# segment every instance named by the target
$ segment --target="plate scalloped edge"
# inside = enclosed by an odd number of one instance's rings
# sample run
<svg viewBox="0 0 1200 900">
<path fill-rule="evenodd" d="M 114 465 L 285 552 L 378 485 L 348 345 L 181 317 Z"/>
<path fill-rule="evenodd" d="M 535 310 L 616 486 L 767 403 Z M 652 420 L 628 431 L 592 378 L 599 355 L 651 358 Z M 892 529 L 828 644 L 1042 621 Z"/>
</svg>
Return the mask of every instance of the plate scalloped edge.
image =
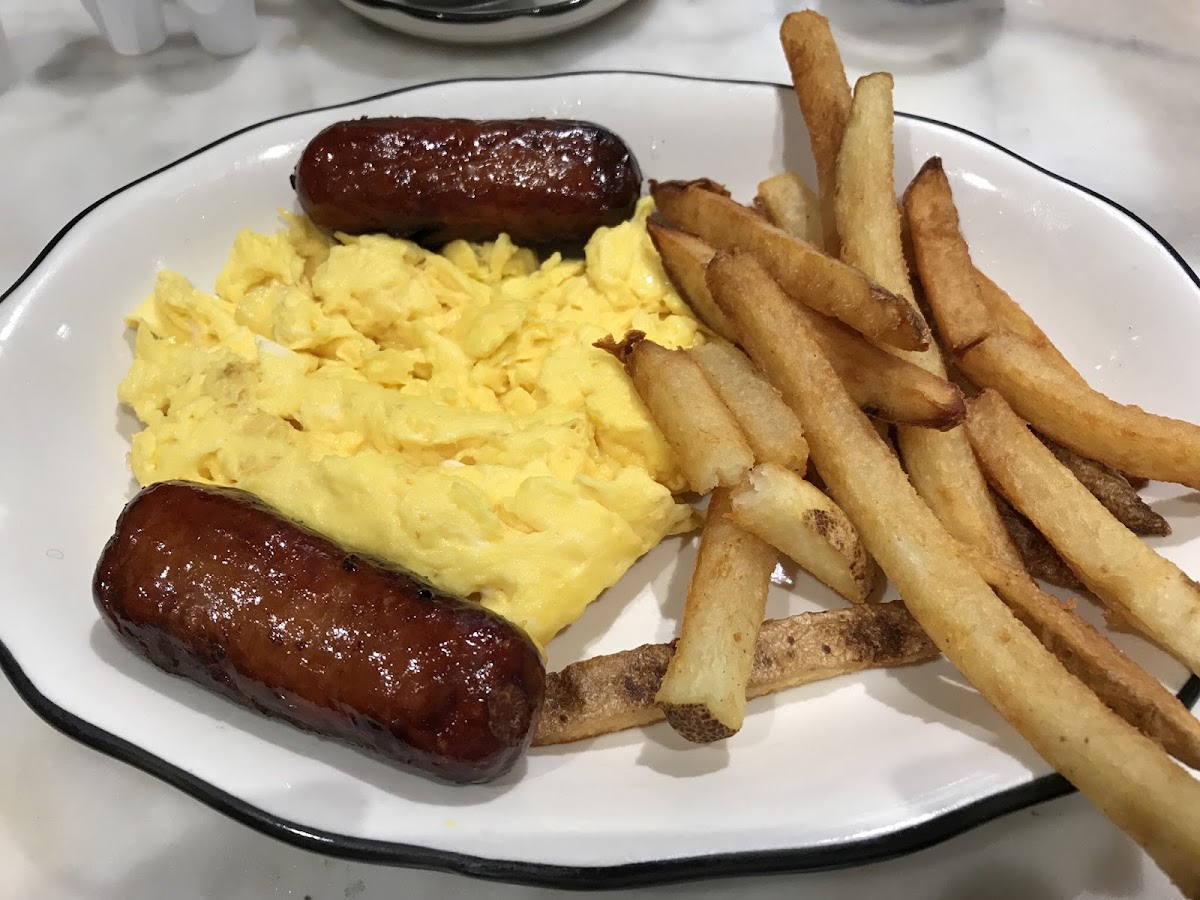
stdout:
<svg viewBox="0 0 1200 900">
<path fill-rule="evenodd" d="M 221 813 L 265 835 L 305 850 L 365 862 L 441 871 L 508 883 L 582 890 L 610 889 L 740 875 L 828 870 L 866 864 L 915 852 L 949 839 L 996 818 L 1073 792 L 1072 786 L 1060 774 L 1048 775 L 972 802 L 911 826 L 871 837 L 809 848 L 749 851 L 598 867 L 559 866 L 491 859 L 412 845 L 350 837 L 303 826 L 270 814 L 63 709 L 40 692 L 0 640 L 0 668 L 24 702 L 48 725 L 85 745 L 158 778 Z M 77 214 L 53 236 L 21 275 L 0 296 L 1 303 L 12 295 L 34 274 L 52 249 L 92 211 L 130 188 L 234 138 L 268 124 L 313 112 L 328 111 L 441 85 L 468 82 L 532 81 L 599 75 L 643 75 L 687 81 L 783 88 L 789 86 L 750 79 L 721 79 L 634 70 L 583 70 L 534 76 L 448 79 L 413 85 L 342 103 L 291 112 L 246 126 L 202 146 L 104 195 Z M 1142 218 L 1106 196 L 1032 162 L 1004 146 L 959 126 L 920 115 L 897 112 L 898 116 L 954 131 L 994 148 L 1034 170 L 1108 205 L 1152 237 L 1200 290 L 1200 280 L 1179 252 Z M 1200 697 L 1200 678 L 1192 674 L 1176 696 L 1190 709 Z"/>
</svg>

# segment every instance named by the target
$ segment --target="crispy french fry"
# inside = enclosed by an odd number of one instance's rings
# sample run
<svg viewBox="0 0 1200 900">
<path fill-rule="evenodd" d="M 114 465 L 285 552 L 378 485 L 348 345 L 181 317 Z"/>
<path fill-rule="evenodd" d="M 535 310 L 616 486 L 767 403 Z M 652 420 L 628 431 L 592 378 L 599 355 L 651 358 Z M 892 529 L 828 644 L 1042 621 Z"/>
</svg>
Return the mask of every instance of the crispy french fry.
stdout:
<svg viewBox="0 0 1200 900">
<path fill-rule="evenodd" d="M 838 506 L 816 487 L 792 471 L 767 463 L 751 469 L 744 481 L 732 490 L 729 517 L 738 525 L 782 552 L 825 584 L 853 603 L 864 603 L 874 586 L 877 570 L 853 526 Z"/>
<path fill-rule="evenodd" d="M 905 191 L 903 202 L 914 256 L 926 299 L 933 311 L 940 337 L 951 353 L 956 354 L 977 342 L 994 327 L 980 296 L 980 289 L 966 243 L 960 232 L 958 214 L 940 158 L 934 157 L 927 161 Z"/>
<path fill-rule="evenodd" d="M 658 253 L 665 272 L 678 293 L 700 320 L 719 336 L 735 344 L 737 339 L 731 325 L 712 299 L 704 280 L 704 268 L 716 250 L 701 239 L 667 223 L 656 215 L 649 218 L 646 223 L 647 231 Z"/>
<path fill-rule="evenodd" d="M 1147 412 L 1139 407 L 1120 404 L 1087 386 L 1077 375 L 1065 372 L 1054 356 L 1017 333 L 995 326 L 982 299 L 972 263 L 961 233 L 950 187 L 937 158 L 926 163 L 905 194 L 905 207 L 921 277 L 941 335 L 955 355 L 957 363 L 974 384 L 999 391 L 1015 411 L 1045 435 L 1085 457 L 1130 474 L 1200 488 L 1200 426 Z"/>
<path fill-rule="evenodd" d="M 1019 415 L 1031 423 L 1038 431 L 1084 457 L 1098 461 L 1120 471 L 1200 489 L 1200 425 L 1149 413 L 1137 406 L 1120 404 L 1044 363 L 1044 356 L 1024 339 L 1010 332 L 1000 331 L 988 335 L 959 357 L 959 364 L 976 385 L 997 389 Z"/>
<path fill-rule="evenodd" d="M 826 246 L 820 199 L 798 174 L 790 172 L 784 172 L 764 180 L 758 186 L 755 204 L 766 216 L 771 223 L 792 235 L 818 247 Z"/>
<path fill-rule="evenodd" d="M 913 297 L 901 241 L 900 211 L 897 206 L 894 179 L 892 76 L 886 73 L 874 73 L 858 79 L 836 166 L 835 210 L 842 260 L 867 274 L 869 278 L 913 305 Z"/>
<path fill-rule="evenodd" d="M 802 614 L 764 621 L 759 632 L 745 695 L 752 698 L 858 671 L 919 663 L 936 657 L 939 652 L 901 603 L 886 603 Z M 534 746 L 548 746 L 576 741 L 660 721 L 664 715 L 653 703 L 675 643 L 646 645 L 618 653 L 581 660 L 547 676 L 545 703 L 534 739 Z"/>
<path fill-rule="evenodd" d="M 1063 664 L 1065 668 L 1086 684 L 1116 713 L 1183 763 L 1194 768 L 1200 766 L 1200 723 L 1178 699 L 1072 610 L 1042 590 L 1023 572 L 998 563 L 989 555 L 967 547 L 966 553 L 974 566 L 1016 615 Z"/>
<path fill-rule="evenodd" d="M 1095 595 L 1127 617 L 1131 623 L 1194 672 L 1200 669 L 1200 587 L 1173 563 L 1163 558 L 1124 527 L 1040 442 L 997 392 L 986 390 L 971 401 L 966 429 L 987 477 L 1017 510 L 1027 517 Z"/>
<path fill-rule="evenodd" d="M 687 351 L 734 416 L 754 454 L 757 463 L 770 462 L 802 473 L 807 469 L 808 449 L 798 420 L 776 391 L 757 371 L 747 357 L 732 344 L 718 339 L 710 341 Z"/>
<path fill-rule="evenodd" d="M 1071 570 L 1045 538 L 1021 515 L 1012 508 L 1005 499 L 992 490 L 992 499 L 1012 542 L 1017 549 L 1023 567 L 1031 577 L 1078 593 L 1087 589 Z"/>
<path fill-rule="evenodd" d="M 690 488 L 697 493 L 707 493 L 717 486 L 737 484 L 754 463 L 753 453 L 734 418 L 698 367 L 684 350 L 669 350 L 649 340 L 640 332 L 631 332 L 620 344 L 609 339 L 596 344 L 622 361 L 638 393 L 658 427 L 679 458 L 681 468 Z"/>
<path fill-rule="evenodd" d="M 1136 839 L 1185 892 L 1200 893 L 1200 783 L 1171 761 L 1164 750 L 1116 715 L 1054 657 L 991 590 L 911 486 L 897 461 L 846 393 L 811 332 L 784 295 L 751 256 L 720 253 L 708 266 L 707 281 L 715 299 L 734 324 L 753 360 L 793 407 L 805 428 L 813 460 L 836 502 L 850 516 L 865 544 L 931 638 L 986 699 L 1051 763 L 1116 823 Z"/>
<path fill-rule="evenodd" d="M 847 389 L 858 404 L 878 417 L 888 421 L 944 429 L 960 422 L 965 410 L 961 391 L 954 385 L 868 342 L 857 333 L 836 321 L 798 305 L 798 312 L 813 329 Z M 648 229 L 661 258 L 664 269 L 678 292 L 708 326 L 727 339 L 736 342 L 737 338 L 732 326 L 717 307 L 704 281 L 704 268 L 716 251 L 706 242 L 669 225 L 651 220 Z"/>
<path fill-rule="evenodd" d="M 902 220 L 895 196 L 894 177 L 892 78 L 884 72 L 859 78 L 838 159 L 836 209 L 843 260 L 862 270 L 868 276 L 911 304 L 919 317 L 909 279 L 902 234 Z M 997 511 L 966 436 L 959 427 L 940 431 L 903 425 L 897 429 L 897 446 L 913 486 L 951 535 L 1018 568 L 1021 560 Z M 935 345 L 917 352 L 893 351 L 941 379 L 948 375 L 939 348 Z"/>
<path fill-rule="evenodd" d="M 915 314 L 910 303 L 868 280 L 862 273 L 772 225 L 764 217 L 731 199 L 723 188 L 709 181 L 675 182 L 651 182 L 651 193 L 659 212 L 673 223 L 720 249 L 738 249 L 752 252 L 793 298 L 824 314 L 837 319 L 876 342 L 911 350 L 923 349 L 929 345 L 929 329 Z"/>
<path fill-rule="evenodd" d="M 825 238 L 824 248 L 833 255 L 838 253 L 838 239 L 833 208 L 836 161 L 851 106 L 851 95 L 840 54 L 826 18 L 810 9 L 788 15 L 781 25 L 780 38 L 792 77 L 794 89 L 808 129 L 817 171 Z"/>
<path fill-rule="evenodd" d="M 713 492 L 704 524 L 698 556 L 688 590 L 679 637 L 654 701 L 675 731 L 689 741 L 703 743 L 724 739 L 740 730 L 744 718 L 747 683 L 751 673 L 758 633 L 761 626 L 771 577 L 778 551 L 729 520 L 731 505 L 729 489 L 719 488 Z"/>
<path fill-rule="evenodd" d="M 1135 534 L 1165 536 L 1172 532 L 1168 522 L 1145 503 L 1123 474 L 1102 463 L 1082 457 L 1069 449 L 1043 436 L 1042 441 L 1060 462 L 1065 465 L 1107 510 Z"/>
<path fill-rule="evenodd" d="M 1082 377 L 1036 323 L 1012 297 L 977 267 L 974 274 L 980 290 L 980 298 L 995 326 L 1019 335 L 1039 349 L 1047 363 L 1055 365 L 1063 375 L 1083 381 Z"/>
</svg>

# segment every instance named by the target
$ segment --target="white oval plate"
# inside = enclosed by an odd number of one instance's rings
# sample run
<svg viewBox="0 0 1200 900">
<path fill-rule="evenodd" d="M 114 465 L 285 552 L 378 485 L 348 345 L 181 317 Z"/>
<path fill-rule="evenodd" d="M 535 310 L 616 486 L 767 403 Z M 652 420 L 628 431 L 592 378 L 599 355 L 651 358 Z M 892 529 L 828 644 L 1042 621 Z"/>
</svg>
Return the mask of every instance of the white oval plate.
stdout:
<svg viewBox="0 0 1200 900">
<path fill-rule="evenodd" d="M 727 873 L 849 865 L 916 849 L 1007 811 L 1069 790 L 945 661 L 843 678 L 752 702 L 744 731 L 721 746 L 686 747 L 663 725 L 533 753 L 510 776 L 484 787 L 450 787 L 406 772 L 346 747 L 266 719 L 158 670 L 119 645 L 98 618 L 89 594 L 92 566 L 133 488 L 125 456 L 134 421 L 114 397 L 131 355 L 121 317 L 151 289 L 157 267 L 170 266 L 209 288 L 239 227 L 275 228 L 277 208 L 294 206 L 288 178 L 302 145 L 328 122 L 363 115 L 547 116 L 591 119 L 624 136 L 652 178 L 714 177 L 748 199 L 760 178 L 786 167 L 813 175 L 807 137 L 791 91 L 771 85 L 706 81 L 635 73 L 589 73 L 536 79 L 440 83 L 263 123 L 219 141 L 101 200 L 64 229 L 0 304 L 0 417 L 6 435 L 0 489 L 0 663 L 28 703 L 53 725 L 101 750 L 151 772 L 255 828 L 322 852 L 513 880 L 579 886 L 616 885 Z M 944 157 L 977 262 L 1026 305 L 1070 359 L 1106 393 L 1169 415 L 1200 420 L 1200 285 L 1180 259 L 1152 230 L 1113 204 L 952 126 L 906 116 L 897 120 L 897 183 L 902 186 L 930 154 Z M 676 538 L 653 550 L 551 647 L 551 665 L 673 636 L 694 548 Z M 1174 536 L 1154 543 L 1193 575 L 1200 575 L 1200 518 L 1194 496 L 1155 484 L 1150 499 L 1175 525 Z M 837 602 L 803 576 L 792 590 L 774 589 L 771 615 Z M 1118 635 L 1117 642 L 1175 690 L 1185 685 L 1183 669 L 1137 640 Z"/>
</svg>

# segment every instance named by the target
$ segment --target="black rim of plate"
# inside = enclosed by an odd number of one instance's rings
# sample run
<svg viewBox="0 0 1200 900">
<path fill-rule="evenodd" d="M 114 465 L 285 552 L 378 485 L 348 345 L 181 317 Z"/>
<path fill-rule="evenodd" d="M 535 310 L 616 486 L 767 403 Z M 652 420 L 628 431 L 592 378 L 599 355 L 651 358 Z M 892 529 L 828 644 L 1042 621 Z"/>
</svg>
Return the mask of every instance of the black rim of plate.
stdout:
<svg viewBox="0 0 1200 900">
<path fill-rule="evenodd" d="M 547 18 L 577 11 L 588 5 L 593 0 L 559 0 L 521 9 L 508 9 L 467 11 L 450 9 L 438 10 L 424 6 L 415 6 L 401 0 L 350 0 L 354 5 L 392 12 L 416 19 L 446 24 L 481 25 L 494 24 L 518 18 Z"/>
<path fill-rule="evenodd" d="M 11 652 L 0 640 L 0 667 L 24 701 L 48 724 L 64 734 L 170 784 L 216 810 L 264 834 L 306 850 L 358 861 L 434 870 L 511 883 L 584 890 L 617 888 L 737 875 L 828 870 L 884 860 L 930 847 L 1003 815 L 1071 793 L 1074 789 L 1060 774 L 1047 775 L 975 801 L 918 824 L 871 837 L 818 847 L 736 852 L 610 866 L 580 867 L 492 859 L 412 845 L 352 837 L 324 831 L 274 816 L 58 706 L 40 692 L 22 670 Z M 511 78 L 448 79 L 397 89 L 357 100 L 280 115 L 234 131 L 103 196 L 76 215 L 51 239 L 21 276 L 0 297 L 2 303 L 27 281 L 54 247 L 93 210 L 125 191 L 238 136 L 277 121 L 347 107 L 442 85 L 466 82 L 522 82 L 602 76 L 648 76 L 663 79 L 790 90 L 790 86 L 756 80 L 720 79 L 632 70 L 593 70 Z M 1200 280 L 1175 248 L 1144 220 L 1111 199 L 1040 166 L 1001 145 L 961 127 L 922 116 L 898 112 L 896 116 L 961 133 L 1113 208 L 1153 237 L 1200 290 Z M 1176 696 L 1190 709 L 1200 695 L 1200 678 L 1191 676 Z"/>
</svg>

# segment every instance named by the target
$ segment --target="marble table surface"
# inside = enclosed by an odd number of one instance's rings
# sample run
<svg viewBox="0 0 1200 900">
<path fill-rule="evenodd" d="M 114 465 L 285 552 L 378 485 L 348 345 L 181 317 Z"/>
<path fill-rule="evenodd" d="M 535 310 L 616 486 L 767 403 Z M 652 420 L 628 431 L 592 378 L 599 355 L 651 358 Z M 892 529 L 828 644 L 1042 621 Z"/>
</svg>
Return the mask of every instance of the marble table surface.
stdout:
<svg viewBox="0 0 1200 900">
<path fill-rule="evenodd" d="M 230 131 L 272 116 L 439 78 L 621 68 L 780 81 L 788 77 L 775 37 L 781 15 L 804 4 L 774 0 L 636 0 L 579 32 L 520 47 L 463 49 L 418 42 L 363 22 L 331 0 L 258 0 L 262 37 L 253 52 L 231 60 L 209 57 L 181 30 L 151 56 L 120 58 L 98 37 L 78 0 L 5 0 L 0 12 L 20 80 L 0 96 L 0 291 L 15 281 L 59 228 L 97 197 Z M 1157 228 L 1195 269 L 1200 269 L 1200 181 L 1194 151 L 1200 139 L 1200 6 L 1176 0 L 962 0 L 934 7 L 883 0 L 838 0 L 820 4 L 837 29 L 851 76 L 882 68 L 895 72 L 897 108 L 963 125 L 1120 202 Z M 70 741 L 44 725 L 0 678 L 0 897 L 105 900 L 299 898 L 339 900 L 405 897 L 558 897 L 556 891 L 484 884 L 459 877 L 360 864 L 312 855 L 251 832 L 151 778 Z M 1176 896 L 1167 881 L 1135 846 L 1076 795 L 1006 817 L 916 855 L 844 872 L 751 878 L 624 892 L 624 897 L 842 897 L 1031 898 Z"/>
</svg>

